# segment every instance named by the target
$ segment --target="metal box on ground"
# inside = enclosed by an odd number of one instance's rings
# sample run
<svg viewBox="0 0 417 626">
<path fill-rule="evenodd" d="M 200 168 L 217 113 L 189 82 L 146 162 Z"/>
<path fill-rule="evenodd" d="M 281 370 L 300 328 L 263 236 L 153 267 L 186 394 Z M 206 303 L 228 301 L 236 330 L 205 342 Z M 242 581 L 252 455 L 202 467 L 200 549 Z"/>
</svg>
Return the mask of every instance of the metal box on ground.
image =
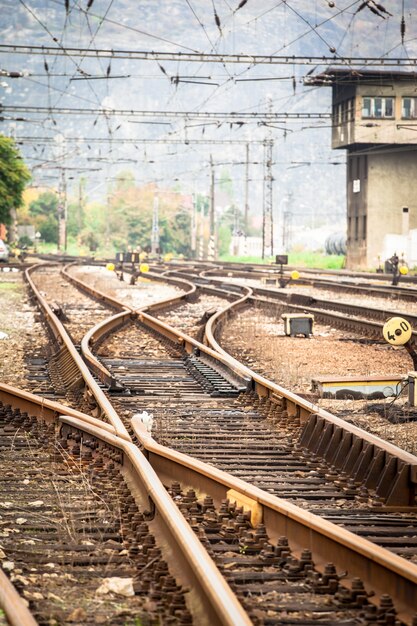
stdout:
<svg viewBox="0 0 417 626">
<path fill-rule="evenodd" d="M 284 331 L 287 336 L 303 335 L 306 337 L 313 333 L 313 328 L 314 316 L 311 314 L 282 314 L 282 318 L 284 321 Z"/>
<path fill-rule="evenodd" d="M 277 278 L 275 277 L 262 277 L 261 280 L 262 284 L 267 285 L 271 285 L 276 286 L 277 284 Z"/>
<path fill-rule="evenodd" d="M 327 376 L 321 376 L 312 380 L 312 391 L 319 393 L 320 397 L 332 399 L 352 399 L 356 400 L 361 399 L 375 400 L 390 397 L 396 397 L 406 381 L 405 375 L 392 375 L 390 376 L 367 376 L 359 377 Z"/>
</svg>

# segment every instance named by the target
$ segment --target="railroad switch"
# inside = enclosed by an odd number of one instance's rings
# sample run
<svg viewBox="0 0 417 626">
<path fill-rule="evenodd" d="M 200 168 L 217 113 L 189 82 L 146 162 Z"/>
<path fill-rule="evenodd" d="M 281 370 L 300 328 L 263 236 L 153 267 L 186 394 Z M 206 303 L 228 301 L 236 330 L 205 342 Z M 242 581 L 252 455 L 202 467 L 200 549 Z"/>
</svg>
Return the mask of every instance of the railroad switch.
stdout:
<svg viewBox="0 0 417 626">
<path fill-rule="evenodd" d="M 310 314 L 282 314 L 282 318 L 284 321 L 284 330 L 286 335 L 289 336 L 303 335 L 308 338 L 313 332 L 314 315 Z"/>
</svg>

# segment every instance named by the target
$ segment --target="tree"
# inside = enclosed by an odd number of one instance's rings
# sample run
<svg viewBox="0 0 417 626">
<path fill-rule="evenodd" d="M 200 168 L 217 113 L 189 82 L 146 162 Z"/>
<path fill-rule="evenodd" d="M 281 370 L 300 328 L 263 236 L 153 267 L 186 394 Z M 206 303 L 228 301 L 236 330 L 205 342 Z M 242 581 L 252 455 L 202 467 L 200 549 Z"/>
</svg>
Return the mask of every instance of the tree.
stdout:
<svg viewBox="0 0 417 626">
<path fill-rule="evenodd" d="M 29 205 L 29 212 L 32 217 L 36 229 L 41 233 L 42 238 L 45 242 L 58 243 L 58 196 L 53 191 L 48 191 L 38 195 L 40 196 Z"/>
<path fill-rule="evenodd" d="M 85 226 L 86 213 L 85 209 L 86 203 L 86 178 L 80 177 L 78 185 L 78 197 L 70 202 L 68 203 L 67 232 L 68 237 L 75 239 L 83 230 Z"/>
<path fill-rule="evenodd" d="M 13 215 L 18 207 L 22 204 L 23 198 L 23 192 L 26 184 L 30 179 L 30 174 L 28 169 L 21 157 L 12 139 L 0 135 L 0 223 L 9 224 L 11 223 Z"/>
</svg>

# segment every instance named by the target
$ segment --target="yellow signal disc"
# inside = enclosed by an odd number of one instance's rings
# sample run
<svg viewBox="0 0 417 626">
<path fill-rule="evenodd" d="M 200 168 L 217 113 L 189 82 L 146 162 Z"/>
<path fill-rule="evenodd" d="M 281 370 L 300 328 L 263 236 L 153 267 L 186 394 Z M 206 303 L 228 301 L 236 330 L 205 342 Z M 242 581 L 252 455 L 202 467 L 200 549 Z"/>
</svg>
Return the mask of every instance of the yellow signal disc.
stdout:
<svg viewBox="0 0 417 626">
<path fill-rule="evenodd" d="M 140 272 L 145 273 L 149 271 L 149 265 L 145 263 L 142 263 L 140 266 Z"/>
<path fill-rule="evenodd" d="M 300 277 L 300 275 L 298 271 L 297 270 L 293 270 L 290 276 L 292 280 L 298 280 Z"/>
<path fill-rule="evenodd" d="M 401 275 L 407 275 L 408 273 L 408 267 L 406 266 L 400 266 L 399 271 Z"/>
<path fill-rule="evenodd" d="M 383 336 L 387 342 L 393 345 L 399 346 L 403 345 L 409 341 L 412 335 L 412 330 L 411 326 L 409 322 L 403 318 L 399 317 L 393 317 L 386 322 L 383 327 Z"/>
<path fill-rule="evenodd" d="M 116 266 L 112 263 L 108 263 L 106 266 L 106 269 L 110 271 L 114 271 L 115 267 Z"/>
</svg>

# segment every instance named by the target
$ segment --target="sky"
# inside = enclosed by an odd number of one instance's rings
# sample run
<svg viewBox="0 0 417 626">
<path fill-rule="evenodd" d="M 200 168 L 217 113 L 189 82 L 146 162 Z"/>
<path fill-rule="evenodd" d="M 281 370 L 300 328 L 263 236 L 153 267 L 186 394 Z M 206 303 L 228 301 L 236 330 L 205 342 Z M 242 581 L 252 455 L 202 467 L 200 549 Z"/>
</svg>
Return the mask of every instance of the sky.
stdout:
<svg viewBox="0 0 417 626">
<path fill-rule="evenodd" d="M 273 209 L 276 226 L 282 230 L 283 216 L 291 214 L 293 226 L 343 222 L 345 214 L 345 150 L 331 151 L 330 134 L 331 89 L 304 85 L 305 75 L 318 73 L 328 68 L 332 58 L 361 57 L 410 59 L 417 56 L 416 16 L 412 0 L 383 0 L 383 4 L 344 0 L 112 0 L 0 0 L 1 59 L 0 64 L 0 102 L 4 107 L 0 132 L 15 137 L 26 161 L 32 170 L 34 183 L 55 187 L 65 172 L 69 192 L 75 193 L 80 176 L 86 176 L 89 199 L 103 199 L 118 173 L 132 171 L 138 184 L 155 182 L 161 187 L 208 194 L 210 187 L 210 160 L 214 167 L 216 184 L 227 175 L 232 179 L 233 201 L 243 210 L 248 172 L 250 215 L 262 215 L 265 169 L 265 139 L 272 142 Z M 255 62 L 206 61 L 208 55 L 257 55 Z M 267 62 L 270 56 L 288 57 L 287 62 L 275 65 Z M 282 116 L 267 123 L 258 117 L 266 113 Z M 308 57 L 327 57 L 322 61 L 307 62 Z M 292 57 L 307 57 L 304 63 L 293 62 Z M 17 78 L 6 76 L 10 71 L 24 74 Z M 88 50 L 78 56 L 71 48 Z M 180 55 L 194 54 L 194 62 Z M 306 114 L 321 114 L 308 120 Z M 288 119 L 298 113 L 302 119 Z M 249 167 L 246 162 L 249 144 Z"/>
</svg>

